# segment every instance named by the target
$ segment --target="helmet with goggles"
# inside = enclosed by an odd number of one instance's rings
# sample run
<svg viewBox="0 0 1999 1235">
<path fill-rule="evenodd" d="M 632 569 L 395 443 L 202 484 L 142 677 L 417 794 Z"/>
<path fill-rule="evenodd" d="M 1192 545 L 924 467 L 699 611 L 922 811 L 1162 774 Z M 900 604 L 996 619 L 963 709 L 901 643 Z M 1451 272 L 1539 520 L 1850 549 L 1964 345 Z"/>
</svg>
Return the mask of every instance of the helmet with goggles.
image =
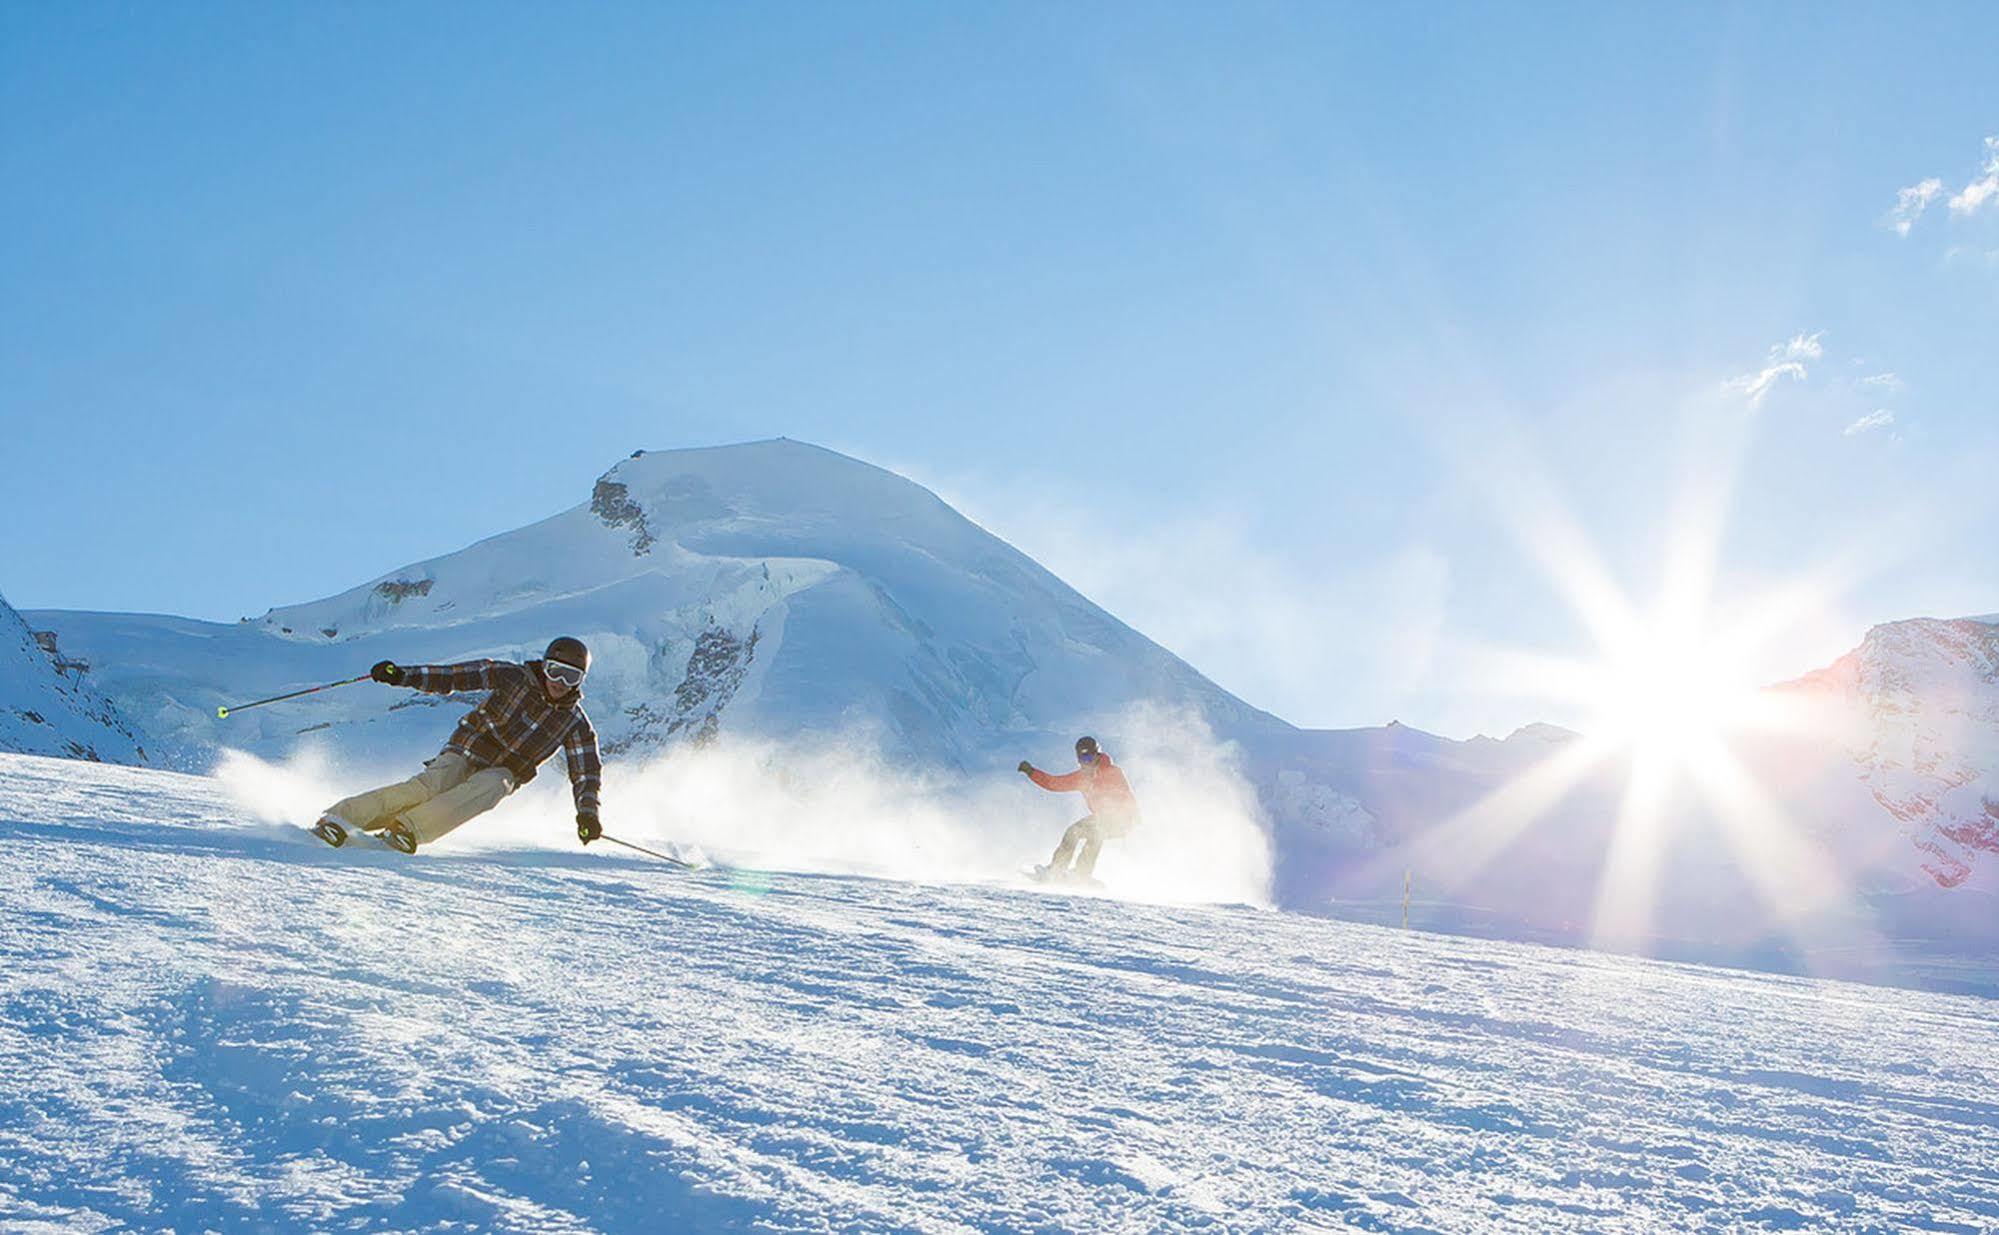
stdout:
<svg viewBox="0 0 1999 1235">
<path fill-rule="evenodd" d="M 568 636 L 560 636 L 548 644 L 543 661 L 543 672 L 549 679 L 571 687 L 580 686 L 589 671 L 590 653 L 581 640 Z"/>
</svg>

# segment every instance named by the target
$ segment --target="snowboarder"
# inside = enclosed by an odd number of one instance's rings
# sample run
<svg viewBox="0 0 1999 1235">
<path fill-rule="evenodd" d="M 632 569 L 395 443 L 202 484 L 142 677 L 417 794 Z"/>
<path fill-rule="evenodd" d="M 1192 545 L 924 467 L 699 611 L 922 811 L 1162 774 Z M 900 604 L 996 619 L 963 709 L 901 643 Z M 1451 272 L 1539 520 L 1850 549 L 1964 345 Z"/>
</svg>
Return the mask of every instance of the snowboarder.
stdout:
<svg viewBox="0 0 1999 1235">
<path fill-rule="evenodd" d="M 393 847 L 410 854 L 493 807 L 536 774 L 537 766 L 562 747 L 575 803 L 578 840 L 586 845 L 603 835 L 597 812 L 601 765 L 596 734 L 580 703 L 591 654 L 580 640 L 563 635 L 550 642 L 542 659 L 518 663 L 490 660 L 431 666 L 403 666 L 384 660 L 369 673 L 375 681 L 437 694 L 487 690 L 492 693 L 461 720 L 442 751 L 411 779 L 346 798 L 326 810 L 313 830 L 332 845 L 342 845 L 349 830 L 380 832 Z"/>
<path fill-rule="evenodd" d="M 1093 737 L 1083 736 L 1075 742 L 1078 770 L 1057 776 L 1040 770 L 1024 759 L 1017 768 L 1043 789 L 1053 792 L 1081 791 L 1090 814 L 1070 825 L 1048 863 L 1037 874 L 1089 882 L 1105 840 L 1129 835 L 1140 821 L 1137 802 L 1124 775 Z"/>
</svg>

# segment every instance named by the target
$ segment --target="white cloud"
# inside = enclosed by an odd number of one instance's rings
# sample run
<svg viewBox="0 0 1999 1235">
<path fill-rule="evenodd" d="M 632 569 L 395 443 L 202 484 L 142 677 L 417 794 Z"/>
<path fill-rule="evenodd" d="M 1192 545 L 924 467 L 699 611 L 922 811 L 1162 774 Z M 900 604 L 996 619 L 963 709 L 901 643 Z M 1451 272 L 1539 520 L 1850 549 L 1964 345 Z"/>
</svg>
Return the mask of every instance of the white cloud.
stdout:
<svg viewBox="0 0 1999 1235">
<path fill-rule="evenodd" d="M 1788 377 L 1802 380 L 1808 373 L 1803 365 L 1793 362 L 1769 366 L 1756 373 L 1744 375 L 1730 380 L 1724 385 L 1729 389 L 1744 393 L 1752 407 L 1759 407 L 1769 391 L 1781 378 Z"/>
<path fill-rule="evenodd" d="M 1802 380 L 1809 374 L 1803 360 L 1817 360 L 1823 356 L 1822 330 L 1808 335 L 1801 332 L 1786 342 L 1771 348 L 1766 366 L 1757 372 L 1739 376 L 1724 383 L 1725 389 L 1740 392 L 1746 397 L 1751 407 L 1759 407 L 1771 389 L 1782 379 Z"/>
<path fill-rule="evenodd" d="M 1895 413 L 1887 409 L 1878 409 L 1857 419 L 1843 430 L 1844 436 L 1853 436 L 1890 425 L 1895 422 Z"/>
<path fill-rule="evenodd" d="M 1989 137 L 1984 140 L 1987 154 L 1981 176 L 1949 199 L 1948 205 L 1953 215 L 1970 215 L 1986 205 L 1999 200 L 1999 137 Z"/>
<path fill-rule="evenodd" d="M 1772 348 L 1771 359 L 1793 360 L 1822 358 L 1823 350 L 1820 342 L 1824 332 L 1819 331 L 1807 336 L 1801 333 L 1790 340 L 1779 348 Z"/>
<path fill-rule="evenodd" d="M 1906 384 L 1893 372 L 1884 372 L 1861 379 L 1860 385 L 1877 389 L 1889 393 L 1898 393 L 1904 389 Z"/>
<path fill-rule="evenodd" d="M 1944 191 L 1942 181 L 1937 178 L 1928 178 L 1915 185 L 1898 190 L 1896 206 L 1890 211 L 1885 221 L 1885 225 L 1902 237 L 1908 236 L 1914 223 L 1934 200 Z"/>
<path fill-rule="evenodd" d="M 1947 204 L 1952 216 L 1969 216 L 1999 201 L 1999 135 L 1984 139 L 1985 155 L 1980 172 L 1960 190 L 1948 196 Z M 1884 226 L 1907 238 L 1915 223 L 1931 204 L 1947 193 L 1941 179 L 1932 177 L 1898 190 L 1896 204 L 1883 220 Z"/>
</svg>

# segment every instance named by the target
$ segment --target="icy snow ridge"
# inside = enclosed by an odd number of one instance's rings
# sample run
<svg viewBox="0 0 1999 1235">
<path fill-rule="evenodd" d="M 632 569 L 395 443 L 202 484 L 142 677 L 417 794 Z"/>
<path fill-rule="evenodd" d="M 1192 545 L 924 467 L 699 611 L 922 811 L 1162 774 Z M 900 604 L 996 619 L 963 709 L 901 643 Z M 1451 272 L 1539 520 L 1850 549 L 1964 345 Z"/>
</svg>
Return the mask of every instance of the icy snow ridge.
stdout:
<svg viewBox="0 0 1999 1235">
<path fill-rule="evenodd" d="M 116 707 L 83 681 L 83 666 L 60 655 L 59 645 L 45 647 L 16 612 L 0 596 L 0 751 L 133 763 L 147 763 L 146 750 Z"/>
<path fill-rule="evenodd" d="M 398 855 L 330 851 L 297 833 L 239 825 L 214 781 L 154 771 L 0 755 L 0 1225 L 12 1229 L 472 1229 L 501 1231 L 812 1230 L 1431 1230 L 1640 1232 L 1804 1228 L 1979 1231 L 1999 1221 L 1999 1029 L 1989 1002 L 1408 933 L 1248 910 L 1155 908 L 1013 890 L 720 872 L 690 877 L 594 851 Z"/>
</svg>

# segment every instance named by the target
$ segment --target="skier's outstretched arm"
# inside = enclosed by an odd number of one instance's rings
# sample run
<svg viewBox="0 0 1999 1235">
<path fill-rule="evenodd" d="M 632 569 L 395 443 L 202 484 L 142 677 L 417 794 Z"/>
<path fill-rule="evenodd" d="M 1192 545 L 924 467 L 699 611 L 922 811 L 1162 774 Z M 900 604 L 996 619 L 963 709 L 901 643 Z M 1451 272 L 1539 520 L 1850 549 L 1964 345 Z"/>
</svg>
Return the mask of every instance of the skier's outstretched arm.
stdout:
<svg viewBox="0 0 1999 1235">
<path fill-rule="evenodd" d="M 585 717 L 579 716 L 564 735 L 564 753 L 576 811 L 577 833 L 580 841 L 587 845 L 603 834 L 599 817 L 599 790 L 601 782 L 601 760 L 594 728 Z"/>
<path fill-rule="evenodd" d="M 493 689 L 506 670 L 519 668 L 508 663 L 488 659 L 444 665 L 389 666 L 400 673 L 400 681 L 376 675 L 376 680 L 385 680 L 428 693 L 448 694 Z"/>
</svg>

